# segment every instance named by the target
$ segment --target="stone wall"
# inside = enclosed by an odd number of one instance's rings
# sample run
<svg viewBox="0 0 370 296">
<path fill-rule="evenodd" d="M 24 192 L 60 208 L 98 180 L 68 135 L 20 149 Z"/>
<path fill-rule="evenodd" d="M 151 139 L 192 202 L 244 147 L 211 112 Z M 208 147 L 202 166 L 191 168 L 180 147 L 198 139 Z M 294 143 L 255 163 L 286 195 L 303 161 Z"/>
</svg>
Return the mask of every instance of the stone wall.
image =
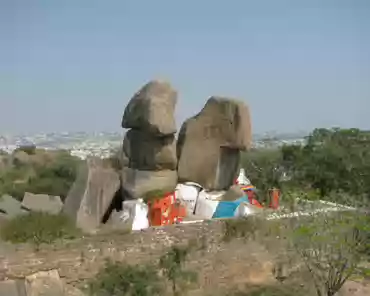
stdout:
<svg viewBox="0 0 370 296">
<path fill-rule="evenodd" d="M 260 225 L 258 232 L 253 231 L 244 239 L 234 239 L 229 242 L 223 240 L 225 222 L 219 221 L 194 224 L 154 228 L 136 233 L 113 233 L 88 236 L 74 241 L 59 243 L 52 246 L 43 246 L 37 251 L 31 246 L 23 245 L 19 246 L 7 245 L 1 245 L 0 254 L 0 271 L 1 277 L 10 279 L 19 278 L 41 270 L 57 269 L 67 285 L 79 285 L 86 279 L 91 278 L 103 266 L 106 259 L 123 260 L 129 263 L 142 263 L 156 259 L 169 247 L 174 244 L 193 244 L 197 242 L 196 251 L 192 252 L 189 261 L 189 267 L 199 272 L 199 289 L 205 290 L 218 288 L 246 283 L 259 284 L 264 284 L 275 281 L 273 272 L 276 261 L 279 256 L 285 249 L 286 242 L 272 233 L 267 233 L 265 228 Z"/>
</svg>

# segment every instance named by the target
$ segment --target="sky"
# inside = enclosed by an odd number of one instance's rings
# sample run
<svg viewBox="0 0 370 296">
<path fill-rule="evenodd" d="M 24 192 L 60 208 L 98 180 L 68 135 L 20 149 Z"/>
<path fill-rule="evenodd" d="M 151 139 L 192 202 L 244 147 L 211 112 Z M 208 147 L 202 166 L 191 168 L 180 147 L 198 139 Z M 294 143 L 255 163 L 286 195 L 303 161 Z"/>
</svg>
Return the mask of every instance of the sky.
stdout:
<svg viewBox="0 0 370 296">
<path fill-rule="evenodd" d="M 370 0 L 189 0 L 185 1 L 163 0 L 77 0 L 0 0 L 0 133 L 16 133 L 72 131 L 121 131 L 120 125 L 125 106 L 136 91 L 149 80 L 158 78 L 170 81 L 179 94 L 176 115 L 179 127 L 185 119 L 199 112 L 211 95 L 219 95 L 243 100 L 250 108 L 253 133 L 272 131 L 284 132 L 309 131 L 316 127 L 356 127 L 370 129 Z"/>
</svg>

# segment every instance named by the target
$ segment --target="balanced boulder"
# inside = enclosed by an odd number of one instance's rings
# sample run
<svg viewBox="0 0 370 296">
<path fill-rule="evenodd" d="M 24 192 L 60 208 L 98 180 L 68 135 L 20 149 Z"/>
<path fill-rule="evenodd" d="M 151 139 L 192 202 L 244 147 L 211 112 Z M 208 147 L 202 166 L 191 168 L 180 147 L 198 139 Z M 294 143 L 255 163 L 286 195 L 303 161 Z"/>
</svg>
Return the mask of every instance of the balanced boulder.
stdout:
<svg viewBox="0 0 370 296">
<path fill-rule="evenodd" d="M 176 144 L 174 135 L 170 135 L 161 137 L 157 137 L 143 131 L 131 129 L 126 133 L 123 144 L 123 150 L 125 158 L 128 162 L 127 166 L 130 168 L 142 170 L 176 170 L 177 165 L 176 148 Z"/>
<path fill-rule="evenodd" d="M 122 127 L 128 129 L 137 129 L 159 135 L 168 135 L 176 133 L 176 125 L 174 116 L 174 112 L 177 101 L 177 93 L 168 82 L 154 80 L 148 83 L 137 92 L 130 101 L 125 110 L 122 120 Z"/>
<path fill-rule="evenodd" d="M 120 188 L 120 180 L 119 175 L 113 168 L 105 166 L 103 161 L 99 159 L 91 158 L 81 165 L 77 178 L 70 191 L 65 201 L 63 212 L 72 218 L 76 222 L 76 226 L 88 232 L 92 232 L 98 228 L 102 222 L 104 216 L 107 212 Z"/>
<path fill-rule="evenodd" d="M 232 185 L 233 179 L 237 173 L 240 157 L 240 151 L 249 149 L 251 142 L 251 127 L 249 109 L 244 103 L 236 100 L 222 97 L 211 97 L 207 102 L 199 114 L 185 121 L 180 130 L 177 145 L 178 167 L 178 177 L 180 182 L 192 181 L 197 183 L 210 190 L 223 190 L 227 189 Z"/>
<path fill-rule="evenodd" d="M 177 161 L 175 135 L 176 131 L 175 116 L 175 108 L 177 101 L 177 93 L 168 82 L 153 80 L 140 89 L 130 101 L 125 110 L 122 121 L 122 127 L 130 129 L 126 134 L 123 142 L 122 153 L 122 160 L 123 166 L 121 179 L 122 181 L 122 194 L 135 199 L 144 197 L 149 191 L 171 191 L 175 189 L 177 178 Z"/>
</svg>

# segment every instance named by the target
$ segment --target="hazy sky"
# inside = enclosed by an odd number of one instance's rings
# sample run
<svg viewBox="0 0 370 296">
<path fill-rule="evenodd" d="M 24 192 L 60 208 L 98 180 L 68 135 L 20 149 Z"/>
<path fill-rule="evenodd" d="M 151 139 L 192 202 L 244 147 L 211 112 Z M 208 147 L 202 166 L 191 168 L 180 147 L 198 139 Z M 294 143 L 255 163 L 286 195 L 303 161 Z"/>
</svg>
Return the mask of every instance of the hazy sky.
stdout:
<svg viewBox="0 0 370 296">
<path fill-rule="evenodd" d="M 250 105 L 254 133 L 275 130 L 286 132 L 330 126 L 345 126 L 370 128 L 370 0 L 364 0 L 228 0 L 188 0 L 184 1 L 164 0 L 111 0 L 107 1 L 81 0 L 0 0 L 0 132 L 67 131 L 83 130 L 88 131 L 119 131 L 122 114 L 129 99 L 143 84 L 153 78 L 169 79 L 180 93 L 176 112 L 179 124 L 186 118 L 198 112 L 210 95 L 224 95 L 242 99 Z"/>
</svg>

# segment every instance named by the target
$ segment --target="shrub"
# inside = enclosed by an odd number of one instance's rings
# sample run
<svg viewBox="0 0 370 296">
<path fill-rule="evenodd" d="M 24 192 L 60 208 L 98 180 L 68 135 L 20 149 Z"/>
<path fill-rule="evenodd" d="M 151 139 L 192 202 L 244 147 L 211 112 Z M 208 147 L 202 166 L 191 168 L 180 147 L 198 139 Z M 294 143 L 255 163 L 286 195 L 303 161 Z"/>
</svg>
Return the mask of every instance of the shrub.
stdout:
<svg viewBox="0 0 370 296">
<path fill-rule="evenodd" d="M 1 235 L 2 239 L 14 243 L 23 243 L 30 242 L 38 246 L 43 243 L 50 244 L 59 239 L 72 239 L 77 237 L 79 233 L 78 229 L 76 229 L 73 223 L 65 216 L 61 214 L 54 215 L 43 212 L 30 212 L 30 213 L 18 216 L 6 222 L 1 231 Z"/>
<path fill-rule="evenodd" d="M 174 296 L 180 295 L 180 291 L 185 291 L 191 284 L 197 281 L 197 274 L 192 271 L 184 269 L 187 258 L 191 250 L 189 246 L 172 246 L 166 253 L 160 257 L 159 266 L 162 270 L 164 275 L 171 284 L 172 290 Z"/>
<path fill-rule="evenodd" d="M 90 295 L 97 296 L 140 296 L 159 295 L 163 295 L 163 286 L 157 271 L 153 265 L 130 265 L 119 262 L 113 263 L 108 261 L 103 269 L 99 271 L 95 278 L 89 281 L 88 286 Z"/>
</svg>

